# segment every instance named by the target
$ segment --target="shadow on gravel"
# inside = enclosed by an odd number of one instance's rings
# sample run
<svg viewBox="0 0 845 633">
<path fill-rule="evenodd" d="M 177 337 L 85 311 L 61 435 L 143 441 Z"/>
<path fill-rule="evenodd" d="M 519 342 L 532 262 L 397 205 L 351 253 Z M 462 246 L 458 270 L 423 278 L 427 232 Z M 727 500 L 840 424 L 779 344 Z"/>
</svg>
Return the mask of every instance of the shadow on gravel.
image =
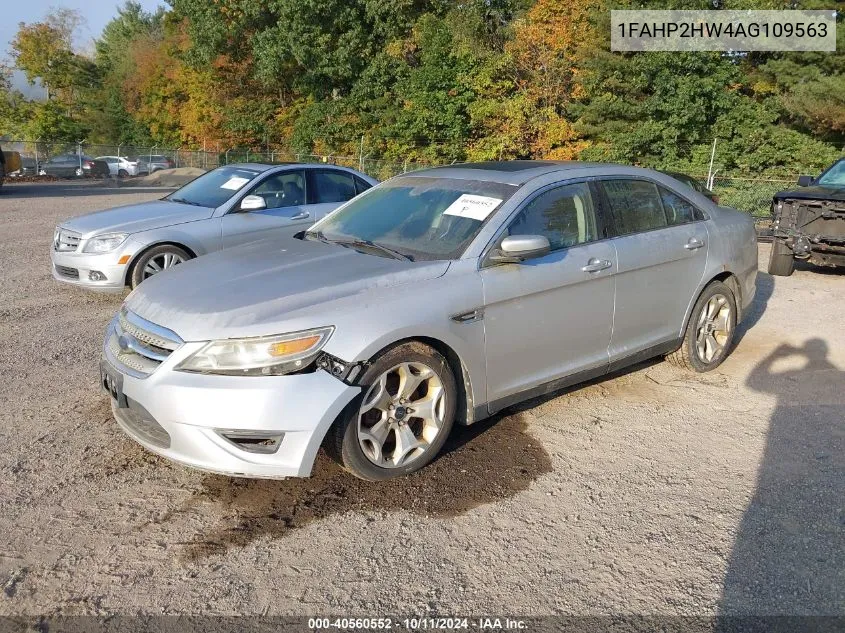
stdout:
<svg viewBox="0 0 845 633">
<path fill-rule="evenodd" d="M 773 294 L 775 285 L 775 278 L 771 275 L 762 271 L 758 271 L 757 280 L 756 284 L 757 288 L 753 303 L 749 307 L 743 317 L 742 321 L 737 328 L 734 346 L 738 345 L 747 332 L 758 323 L 766 309 L 769 301 Z"/>
<path fill-rule="evenodd" d="M 187 544 L 186 557 L 193 560 L 224 551 L 232 546 L 242 546 L 262 536 L 282 537 L 290 530 L 331 515 L 354 511 L 389 511 L 406 510 L 423 516 L 452 517 L 478 506 L 508 498 L 528 488 L 532 481 L 552 470 L 551 460 L 538 441 L 529 436 L 522 414 L 496 417 L 469 426 L 456 428 L 438 459 L 423 469 L 409 476 L 384 482 L 367 482 L 349 475 L 320 452 L 311 478 L 280 481 L 238 479 L 212 475 L 203 479 L 202 488 L 187 505 L 208 500 L 216 503 L 236 524 L 199 535 Z"/>
<path fill-rule="evenodd" d="M 777 405 L 770 421 L 765 451 L 758 473 L 755 492 L 744 515 L 731 553 L 719 608 L 721 615 L 845 615 L 845 421 L 845 372 L 835 367 L 828 359 L 828 346 L 822 339 L 811 339 L 799 348 L 783 344 L 753 369 L 746 383 L 752 390 L 777 396 Z M 728 619 L 717 630 L 733 630 Z"/>
</svg>

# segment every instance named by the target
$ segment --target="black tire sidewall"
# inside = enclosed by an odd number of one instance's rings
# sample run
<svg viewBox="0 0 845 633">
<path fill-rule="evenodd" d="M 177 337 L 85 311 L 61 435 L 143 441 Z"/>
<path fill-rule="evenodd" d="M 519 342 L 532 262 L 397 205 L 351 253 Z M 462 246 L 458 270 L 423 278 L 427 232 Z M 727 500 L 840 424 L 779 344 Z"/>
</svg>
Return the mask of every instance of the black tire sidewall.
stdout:
<svg viewBox="0 0 845 633">
<path fill-rule="evenodd" d="M 792 252 L 781 239 L 774 238 L 771 247 L 768 268 L 768 273 L 777 276 L 790 276 L 794 270 L 794 256 Z"/>
<path fill-rule="evenodd" d="M 149 260 L 154 257 L 167 252 L 180 255 L 184 261 L 191 259 L 191 255 L 183 249 L 179 247 L 165 244 L 151 248 L 140 255 L 133 264 L 129 276 L 129 284 L 132 289 L 136 288 L 138 285 L 144 281 L 143 274 L 143 270 Z"/>
<path fill-rule="evenodd" d="M 737 323 L 737 309 L 735 296 L 732 290 L 725 284 L 721 282 L 713 282 L 704 289 L 698 299 L 691 314 L 684 342 L 688 349 L 689 360 L 696 372 L 706 372 L 715 369 L 729 356 L 735 339 Z M 707 302 L 716 294 L 722 294 L 727 298 L 731 308 L 731 327 L 729 339 L 721 355 L 708 364 L 700 359 L 696 348 L 698 323 L 699 317 Z"/>
<path fill-rule="evenodd" d="M 339 431 L 341 435 L 340 458 L 344 467 L 358 477 L 373 481 L 383 480 L 406 475 L 422 468 L 435 458 L 448 438 L 454 423 L 457 399 L 457 385 L 454 375 L 445 358 L 431 347 L 418 342 L 410 342 L 395 346 L 382 354 L 368 367 L 359 381 L 362 392 L 344 412 Z M 388 469 L 373 464 L 365 455 L 359 444 L 357 434 L 357 419 L 361 402 L 375 379 L 392 367 L 403 362 L 418 362 L 426 365 L 436 372 L 443 385 L 446 395 L 446 412 L 443 425 L 439 435 L 425 454 L 404 467 Z"/>
</svg>

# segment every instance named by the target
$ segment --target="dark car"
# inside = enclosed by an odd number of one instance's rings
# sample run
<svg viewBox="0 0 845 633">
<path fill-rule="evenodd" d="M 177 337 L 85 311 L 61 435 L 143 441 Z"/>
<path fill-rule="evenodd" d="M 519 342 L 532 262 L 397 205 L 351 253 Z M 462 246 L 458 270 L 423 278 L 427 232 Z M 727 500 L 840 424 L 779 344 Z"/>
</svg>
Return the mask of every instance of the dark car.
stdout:
<svg viewBox="0 0 845 633">
<path fill-rule="evenodd" d="M 832 266 L 845 266 L 845 158 L 841 158 L 818 177 L 802 176 L 798 179 L 799 189 L 778 192 L 774 197 L 772 207 L 772 228 L 773 240 L 768 269 L 771 275 L 788 276 L 794 271 L 794 259 L 801 259 L 817 265 Z"/>
<path fill-rule="evenodd" d="M 37 175 L 37 167 L 35 159 L 30 157 L 21 157 L 20 162 L 20 166 L 18 169 L 7 174 L 8 177 L 12 178 Z"/>
<path fill-rule="evenodd" d="M 672 177 L 712 200 L 714 203 L 719 204 L 719 196 L 707 188 L 698 180 L 685 174 L 677 172 L 664 171 L 663 173 Z"/>
<path fill-rule="evenodd" d="M 109 167 L 107 163 L 103 161 L 99 161 L 85 155 L 69 154 L 63 154 L 54 157 L 40 166 L 42 174 L 59 177 L 82 177 L 93 176 L 104 177 L 109 175 Z"/>
<path fill-rule="evenodd" d="M 175 167 L 174 161 L 168 157 L 163 155 L 154 155 L 139 155 L 137 158 L 139 173 L 146 174 L 150 174 L 160 170 L 171 169 Z"/>
</svg>

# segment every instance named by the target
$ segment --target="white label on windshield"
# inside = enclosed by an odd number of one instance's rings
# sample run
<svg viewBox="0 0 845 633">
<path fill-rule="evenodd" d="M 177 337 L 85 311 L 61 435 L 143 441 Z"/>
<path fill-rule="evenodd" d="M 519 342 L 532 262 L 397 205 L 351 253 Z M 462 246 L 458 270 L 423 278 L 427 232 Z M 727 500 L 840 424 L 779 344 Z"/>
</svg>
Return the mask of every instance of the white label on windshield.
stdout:
<svg viewBox="0 0 845 633">
<path fill-rule="evenodd" d="M 248 182 L 249 182 L 249 179 L 244 177 L 232 176 L 229 180 L 224 183 L 220 188 L 232 190 L 238 190 Z"/>
<path fill-rule="evenodd" d="M 444 215 L 450 215 L 469 218 L 481 221 L 485 220 L 502 201 L 501 199 L 489 197 L 467 194 L 463 194 L 444 211 Z"/>
</svg>

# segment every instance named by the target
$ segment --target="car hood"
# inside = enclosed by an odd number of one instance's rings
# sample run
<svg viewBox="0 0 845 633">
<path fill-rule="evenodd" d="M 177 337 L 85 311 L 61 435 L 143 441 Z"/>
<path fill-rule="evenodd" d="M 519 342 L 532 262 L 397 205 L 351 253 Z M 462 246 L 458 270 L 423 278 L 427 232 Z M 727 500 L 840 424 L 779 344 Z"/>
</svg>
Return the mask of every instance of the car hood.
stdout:
<svg viewBox="0 0 845 633">
<path fill-rule="evenodd" d="M 159 200 L 139 204 L 129 205 L 92 213 L 70 219 L 60 224 L 62 227 L 82 233 L 84 238 L 97 234 L 112 232 L 138 233 L 142 231 L 210 218 L 215 209 L 177 203 L 165 200 Z"/>
<path fill-rule="evenodd" d="M 265 240 L 211 254 L 185 263 L 146 280 L 127 298 L 126 307 L 141 317 L 175 332 L 185 340 L 192 341 L 266 335 L 284 331 L 286 319 L 312 327 L 326 325 L 330 303 L 355 296 L 443 276 L 449 267 L 449 261 L 411 262 L 364 253 L 337 245 L 292 238 Z M 375 302 L 370 309 L 379 310 Z"/>
<path fill-rule="evenodd" d="M 845 186 L 822 186 L 816 185 L 793 190 L 787 190 L 776 193 L 774 198 L 781 200 L 788 199 L 811 200 L 826 200 L 845 201 Z"/>
</svg>

